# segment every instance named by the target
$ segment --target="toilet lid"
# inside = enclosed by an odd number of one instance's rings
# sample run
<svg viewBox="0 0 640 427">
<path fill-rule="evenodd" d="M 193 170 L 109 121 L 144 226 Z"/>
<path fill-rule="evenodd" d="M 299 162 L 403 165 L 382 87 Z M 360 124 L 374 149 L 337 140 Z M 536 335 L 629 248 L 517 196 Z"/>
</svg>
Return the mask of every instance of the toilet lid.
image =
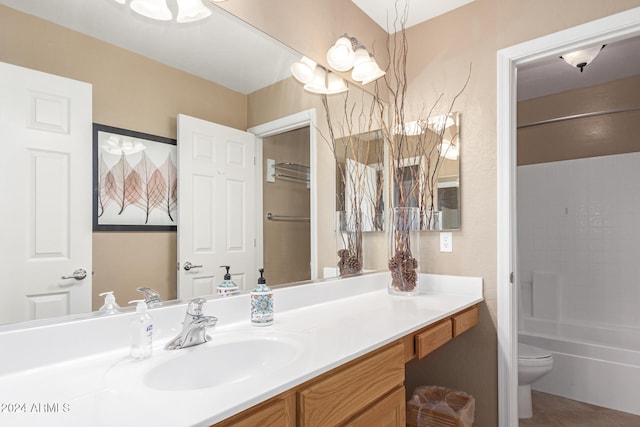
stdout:
<svg viewBox="0 0 640 427">
<path fill-rule="evenodd" d="M 518 343 L 518 358 L 525 359 L 540 359 L 547 358 L 551 357 L 551 353 L 549 351 L 533 346 L 525 344 Z"/>
</svg>

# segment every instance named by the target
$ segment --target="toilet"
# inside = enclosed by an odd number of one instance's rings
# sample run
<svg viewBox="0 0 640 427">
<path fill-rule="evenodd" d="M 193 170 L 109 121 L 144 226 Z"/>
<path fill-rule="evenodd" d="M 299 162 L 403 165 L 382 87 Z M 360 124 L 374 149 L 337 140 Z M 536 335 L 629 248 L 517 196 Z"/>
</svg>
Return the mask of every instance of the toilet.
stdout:
<svg viewBox="0 0 640 427">
<path fill-rule="evenodd" d="M 553 366 L 553 360 L 551 352 L 526 344 L 518 343 L 518 418 L 531 418 L 533 415 L 532 411 L 531 388 L 531 384 L 549 372 L 550 372 Z"/>
</svg>

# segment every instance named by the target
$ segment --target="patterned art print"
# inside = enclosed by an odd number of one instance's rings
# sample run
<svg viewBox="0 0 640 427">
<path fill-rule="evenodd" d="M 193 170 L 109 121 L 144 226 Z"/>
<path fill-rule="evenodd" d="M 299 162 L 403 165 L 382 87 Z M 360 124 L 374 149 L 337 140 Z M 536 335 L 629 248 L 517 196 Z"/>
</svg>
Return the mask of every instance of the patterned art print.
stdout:
<svg viewBox="0 0 640 427">
<path fill-rule="evenodd" d="M 94 124 L 94 215 L 93 228 L 97 231 L 155 231 L 176 229 L 177 187 L 176 144 L 175 140 L 103 125 Z"/>
</svg>

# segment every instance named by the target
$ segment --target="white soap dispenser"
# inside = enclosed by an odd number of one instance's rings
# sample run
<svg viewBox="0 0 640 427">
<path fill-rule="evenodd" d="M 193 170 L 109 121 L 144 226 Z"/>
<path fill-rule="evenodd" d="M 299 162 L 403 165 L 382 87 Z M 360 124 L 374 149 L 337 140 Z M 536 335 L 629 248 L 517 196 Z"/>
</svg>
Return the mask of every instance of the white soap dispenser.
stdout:
<svg viewBox="0 0 640 427">
<path fill-rule="evenodd" d="M 147 303 L 143 300 L 135 300 L 129 302 L 129 304 L 136 303 L 136 312 L 130 324 L 130 335 L 131 339 L 130 356 L 135 359 L 139 360 L 147 358 L 151 356 L 152 352 L 153 322 L 147 311 Z"/>
<path fill-rule="evenodd" d="M 225 268 L 226 272 L 224 276 L 224 280 L 221 282 L 217 288 L 217 294 L 223 297 L 234 295 L 238 293 L 238 286 L 232 281 L 231 276 L 229 272 L 231 266 L 220 266 L 221 268 Z"/>
<path fill-rule="evenodd" d="M 272 324 L 274 319 L 273 298 L 273 292 L 266 284 L 265 278 L 263 277 L 264 269 L 259 269 L 260 275 L 257 286 L 252 291 L 250 295 L 251 305 L 251 321 L 254 326 L 267 326 Z"/>
<path fill-rule="evenodd" d="M 120 308 L 115 299 L 114 292 L 109 290 L 108 292 L 104 292 L 99 294 L 99 296 L 104 296 L 105 298 L 104 304 L 98 310 L 107 314 L 114 314 L 118 312 Z"/>
</svg>

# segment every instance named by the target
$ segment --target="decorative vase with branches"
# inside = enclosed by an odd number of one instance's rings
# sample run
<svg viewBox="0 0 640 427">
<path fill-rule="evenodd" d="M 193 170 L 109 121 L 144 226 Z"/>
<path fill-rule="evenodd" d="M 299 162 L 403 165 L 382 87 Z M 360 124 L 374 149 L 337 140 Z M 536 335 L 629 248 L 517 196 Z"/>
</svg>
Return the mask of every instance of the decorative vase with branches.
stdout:
<svg viewBox="0 0 640 427">
<path fill-rule="evenodd" d="M 340 276 L 355 274 L 361 272 L 364 266 L 364 257 L 363 232 L 368 231 L 383 231 L 383 199 L 382 166 L 384 162 L 384 145 L 377 121 L 379 116 L 375 110 L 379 106 L 370 94 L 357 90 L 351 90 L 345 94 L 333 96 L 331 101 L 324 94 L 322 99 L 326 114 L 329 134 L 325 139 L 334 155 L 336 167 L 336 224 L 337 266 Z M 332 101 L 340 104 L 329 106 Z"/>
<path fill-rule="evenodd" d="M 400 20 L 400 30 L 389 35 L 387 46 L 390 62 L 382 84 L 376 82 L 375 98 L 379 105 L 377 110 L 380 114 L 381 131 L 387 146 L 387 157 L 390 181 L 388 188 L 393 196 L 393 206 L 389 229 L 389 258 L 388 267 L 391 273 L 390 293 L 410 295 L 417 293 L 419 265 L 420 231 L 432 228 L 437 214 L 435 204 L 439 173 L 445 157 L 443 141 L 447 129 L 446 120 L 451 116 L 455 102 L 465 89 L 471 74 L 470 70 L 462 89 L 456 93 L 446 109 L 446 113 L 435 117 L 436 111 L 441 111 L 444 98 L 444 94 L 439 95 L 430 108 L 423 107 L 408 121 L 406 115 L 408 107 L 408 97 L 407 58 L 409 50 L 404 23 L 406 22 L 407 9 Z M 388 98 L 381 94 L 381 90 L 387 90 Z"/>
</svg>

